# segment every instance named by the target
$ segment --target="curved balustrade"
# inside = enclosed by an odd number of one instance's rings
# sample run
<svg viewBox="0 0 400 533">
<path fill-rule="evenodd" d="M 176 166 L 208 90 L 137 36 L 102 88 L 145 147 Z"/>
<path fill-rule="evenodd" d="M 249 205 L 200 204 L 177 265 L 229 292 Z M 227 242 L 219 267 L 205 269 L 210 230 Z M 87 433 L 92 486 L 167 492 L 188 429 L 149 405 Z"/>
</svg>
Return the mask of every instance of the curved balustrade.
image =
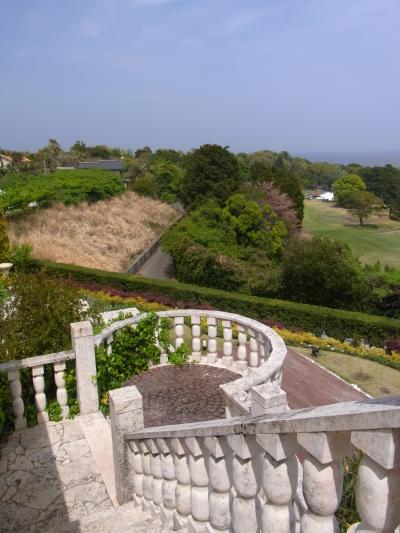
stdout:
<svg viewBox="0 0 400 533">
<path fill-rule="evenodd" d="M 192 310 L 177 310 L 158 312 L 158 317 L 170 319 L 175 335 L 175 347 L 179 347 L 184 341 L 191 349 L 190 362 L 203 363 L 226 367 L 242 376 L 236 380 L 221 386 L 226 398 L 228 416 L 234 416 L 250 413 L 259 414 L 268 411 L 273 407 L 282 409 L 286 399 L 280 388 L 282 376 L 282 366 L 286 353 L 286 347 L 280 336 L 271 328 L 257 321 L 235 314 L 218 311 Z M 114 334 L 125 327 L 138 324 L 146 315 L 142 314 L 112 324 L 94 338 L 95 346 L 105 343 L 111 353 Z M 271 396 L 275 396 L 275 402 L 272 407 L 268 401 Z M 164 354 L 161 355 L 161 364 L 168 362 Z M 200 335 L 206 327 L 207 333 Z M 204 350 L 202 344 L 207 344 Z"/>
<path fill-rule="evenodd" d="M 132 500 L 177 529 L 187 527 L 190 532 L 277 533 L 337 533 L 339 529 L 335 514 L 340 504 L 343 492 L 343 460 L 358 450 L 363 455 L 357 474 L 357 507 L 362 523 L 352 525 L 348 531 L 384 533 L 397 532 L 400 521 L 400 397 L 375 399 L 362 402 L 351 402 L 285 412 L 256 418 L 249 416 L 232 419 L 154 428 L 140 429 L 140 399 L 134 386 L 110 392 L 114 443 L 118 435 L 125 444 L 124 455 L 116 457 L 117 464 L 125 466 L 117 480 L 117 486 L 127 486 L 126 479 L 130 480 L 131 488 L 123 494 L 119 492 L 120 501 Z M 160 461 L 168 463 L 169 469 L 145 467 Z M 124 429 L 119 426 L 119 408 L 124 405 Z M 125 431 L 129 426 L 137 431 Z M 165 487 L 160 496 L 159 487 Z"/>
</svg>

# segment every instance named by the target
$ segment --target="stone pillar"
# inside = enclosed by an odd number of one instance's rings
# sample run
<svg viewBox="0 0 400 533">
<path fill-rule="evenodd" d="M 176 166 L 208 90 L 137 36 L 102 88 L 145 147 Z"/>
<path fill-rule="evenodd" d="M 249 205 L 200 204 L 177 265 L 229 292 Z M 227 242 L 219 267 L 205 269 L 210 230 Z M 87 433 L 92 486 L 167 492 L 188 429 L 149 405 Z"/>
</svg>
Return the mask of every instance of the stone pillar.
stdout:
<svg viewBox="0 0 400 533">
<path fill-rule="evenodd" d="M 43 424 L 49 421 L 48 413 L 46 412 L 46 408 L 47 402 L 45 393 L 44 366 L 32 367 L 32 372 L 33 384 L 35 392 L 35 403 L 37 411 L 37 418 L 38 424 Z"/>
<path fill-rule="evenodd" d="M 176 480 L 174 460 L 169 440 L 163 439 L 157 439 L 158 446 L 162 453 L 161 454 L 162 487 L 162 494 L 161 517 L 163 522 L 171 526 L 173 521 L 173 515 L 176 508 Z"/>
<path fill-rule="evenodd" d="M 189 519 L 189 531 L 203 532 L 208 524 L 209 516 L 209 503 L 208 499 L 209 483 L 207 459 L 205 455 L 204 445 L 201 437 L 187 437 L 184 441 L 189 450 L 189 466 L 191 481 L 191 516 Z"/>
<path fill-rule="evenodd" d="M 175 317 L 174 321 L 175 323 L 175 332 L 176 338 L 175 343 L 176 349 L 184 343 L 184 337 L 183 339 L 184 331 L 184 317 Z"/>
<path fill-rule="evenodd" d="M 112 437 L 114 466 L 115 474 L 117 499 L 120 505 L 133 499 L 133 495 L 135 491 L 135 473 L 136 469 L 139 465 L 131 451 L 128 444 L 125 440 L 126 433 L 144 428 L 143 415 L 143 406 L 142 397 L 136 387 L 132 386 L 109 391 L 110 418 Z"/>
<path fill-rule="evenodd" d="M 150 453 L 150 466 L 152 477 L 151 489 L 152 495 L 152 501 L 150 505 L 151 514 L 155 518 L 159 516 L 162 502 L 162 482 L 163 480 L 161 462 L 161 453 L 159 448 L 156 444 L 155 440 L 149 438 L 146 442 L 146 446 Z"/>
<path fill-rule="evenodd" d="M 237 354 L 238 359 L 236 362 L 236 366 L 238 370 L 242 372 L 246 370 L 248 366 L 247 359 L 247 348 L 246 346 L 247 338 L 245 330 L 243 327 L 238 325 L 238 329 L 239 331 L 238 336 L 238 340 L 239 344 Z"/>
<path fill-rule="evenodd" d="M 225 533 L 229 533 L 231 521 L 231 512 L 232 496 L 231 491 L 232 483 L 232 452 L 227 443 L 226 437 L 205 437 L 205 444 L 209 452 L 209 475 L 211 491 L 209 495 L 210 524 L 214 529 Z"/>
<path fill-rule="evenodd" d="M 232 328 L 231 321 L 223 320 L 222 322 L 224 339 L 223 352 L 224 353 L 222 361 L 225 367 L 231 367 L 233 363 L 232 350 Z"/>
<path fill-rule="evenodd" d="M 133 500 L 136 506 L 141 506 L 143 499 L 143 468 L 141 451 L 138 445 L 138 441 L 131 441 L 129 444 L 133 457 L 129 459 L 131 464 L 133 465 L 134 474 L 133 475 L 134 495 Z"/>
<path fill-rule="evenodd" d="M 61 409 L 63 418 L 67 418 L 69 413 L 68 398 L 67 391 L 65 385 L 64 373 L 66 366 L 66 362 L 61 362 L 59 363 L 54 363 L 53 367 L 54 369 L 54 376 L 55 382 L 57 389 L 56 395 L 58 403 Z"/>
<path fill-rule="evenodd" d="M 110 334 L 107 338 L 106 336 L 107 352 L 108 353 L 106 354 L 111 355 L 112 351 L 113 335 L 114 334 Z"/>
<path fill-rule="evenodd" d="M 216 363 L 218 355 L 217 352 L 217 343 L 216 339 L 217 335 L 216 319 L 213 317 L 207 317 L 208 331 L 208 346 L 207 363 Z"/>
<path fill-rule="evenodd" d="M 73 350 L 75 354 L 77 387 L 78 400 L 81 414 L 87 414 L 97 412 L 99 409 L 98 391 L 96 377 L 96 367 L 95 350 L 92 326 L 89 321 L 70 324 Z"/>
<path fill-rule="evenodd" d="M 288 406 L 286 394 L 280 387 L 273 383 L 266 383 L 251 388 L 251 415 L 256 416 L 268 413 L 276 413 L 286 411 Z"/>
<path fill-rule="evenodd" d="M 295 527 L 295 512 L 292 504 L 297 487 L 298 471 L 298 466 L 297 459 L 295 455 L 296 449 L 296 439 L 294 434 L 265 434 L 261 435 L 257 435 L 256 439 L 266 452 L 264 456 L 263 475 L 263 479 L 262 483 L 266 500 L 263 506 L 262 517 L 262 533 L 291 533 Z"/>
<path fill-rule="evenodd" d="M 201 358 L 201 335 L 200 316 L 191 316 L 192 332 L 192 361 L 200 362 Z"/>
<path fill-rule="evenodd" d="M 266 357 L 265 348 L 264 334 L 260 333 L 256 336 L 258 337 L 259 355 L 259 364 L 262 365 L 265 361 Z"/>
<path fill-rule="evenodd" d="M 22 397 L 22 388 L 20 378 L 20 374 L 19 370 L 16 370 L 8 372 L 8 377 L 9 383 L 12 399 L 12 405 L 13 413 L 15 418 L 14 423 L 15 429 L 23 429 L 27 427 L 27 421 L 24 415 L 24 403 Z"/>
<path fill-rule="evenodd" d="M 349 434 L 345 432 L 331 432 L 327 433 L 299 433 L 297 436 L 299 444 L 308 452 L 303 464 L 303 494 L 308 507 L 308 512 L 301 517 L 301 533 L 313 533 L 317 531 L 323 533 L 335 533 L 339 531 L 335 513 L 341 501 L 343 485 L 343 470 L 342 459 L 349 451 Z"/>
<path fill-rule="evenodd" d="M 141 451 L 143 470 L 143 502 L 142 509 L 145 511 L 149 510 L 152 499 L 152 487 L 153 475 L 152 475 L 150 459 L 151 454 L 147 446 L 145 441 L 139 441 L 138 445 Z"/>
<path fill-rule="evenodd" d="M 177 481 L 175 494 L 176 510 L 173 519 L 175 529 L 180 529 L 187 526 L 188 518 L 191 513 L 191 481 L 188 458 L 188 450 L 184 443 L 184 439 L 172 438 L 170 441 L 170 445 L 173 457 L 176 479 Z"/>
<path fill-rule="evenodd" d="M 357 509 L 363 521 L 353 530 L 365 533 L 380 531 L 384 533 L 394 531 L 400 523 L 400 430 L 389 430 L 359 431 L 352 432 L 351 442 L 364 453 L 358 472 L 356 495 Z"/>
<path fill-rule="evenodd" d="M 261 485 L 262 461 L 262 456 L 263 450 L 255 440 L 255 436 L 247 435 L 230 435 L 227 439 L 229 445 L 234 452 L 233 459 L 233 482 L 236 493 L 233 503 L 233 509 L 232 526 L 234 532 L 258 533 L 261 520 L 261 514 L 260 503 L 257 496 Z"/>
<path fill-rule="evenodd" d="M 259 367 L 259 358 L 257 341 L 255 337 L 253 332 L 251 332 L 250 335 L 250 358 L 249 356 L 250 367 L 255 368 Z"/>
</svg>

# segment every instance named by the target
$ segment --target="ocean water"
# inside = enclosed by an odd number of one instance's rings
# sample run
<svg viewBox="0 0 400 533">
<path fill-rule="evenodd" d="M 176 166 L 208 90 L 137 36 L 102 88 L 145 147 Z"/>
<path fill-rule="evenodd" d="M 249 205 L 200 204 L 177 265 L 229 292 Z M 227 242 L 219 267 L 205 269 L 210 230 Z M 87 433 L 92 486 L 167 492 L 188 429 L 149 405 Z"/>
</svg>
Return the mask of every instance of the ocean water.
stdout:
<svg viewBox="0 0 400 533">
<path fill-rule="evenodd" d="M 311 161 L 321 161 L 333 163 L 340 163 L 344 164 L 357 163 L 364 166 L 383 166 L 387 164 L 391 164 L 395 166 L 400 166 L 400 149 L 397 151 L 390 151 L 372 152 L 374 151 L 347 152 L 311 151 L 298 152 L 290 154 L 296 156 L 303 157 Z"/>
</svg>

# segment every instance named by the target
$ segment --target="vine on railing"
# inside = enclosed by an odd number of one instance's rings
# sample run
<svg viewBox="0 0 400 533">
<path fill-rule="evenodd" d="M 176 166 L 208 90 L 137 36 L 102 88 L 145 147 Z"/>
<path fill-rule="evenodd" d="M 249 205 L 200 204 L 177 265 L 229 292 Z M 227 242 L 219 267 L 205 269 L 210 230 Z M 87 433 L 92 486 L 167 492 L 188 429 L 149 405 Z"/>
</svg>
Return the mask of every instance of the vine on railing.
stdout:
<svg viewBox="0 0 400 533">
<path fill-rule="evenodd" d="M 174 350 L 171 349 L 169 334 L 169 321 L 165 318 L 161 318 L 155 313 L 150 313 L 136 324 L 127 326 L 114 334 L 111 354 L 103 343 L 96 348 L 97 381 L 100 399 L 100 408 L 104 414 L 108 414 L 108 391 L 121 387 L 132 376 L 148 370 L 150 363 L 156 365 L 160 364 L 161 353 L 165 354 L 170 364 L 181 365 L 186 364 L 189 353 L 188 348 L 183 344 Z M 119 316 L 116 321 L 120 320 Z"/>
</svg>

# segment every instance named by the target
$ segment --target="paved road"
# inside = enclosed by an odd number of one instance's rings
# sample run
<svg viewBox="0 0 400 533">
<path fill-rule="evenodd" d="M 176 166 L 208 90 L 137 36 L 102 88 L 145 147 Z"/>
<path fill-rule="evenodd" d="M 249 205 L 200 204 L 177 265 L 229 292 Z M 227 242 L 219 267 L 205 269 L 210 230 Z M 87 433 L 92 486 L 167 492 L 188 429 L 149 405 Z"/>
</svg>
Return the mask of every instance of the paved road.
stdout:
<svg viewBox="0 0 400 533">
<path fill-rule="evenodd" d="M 136 385 L 143 396 L 145 427 L 193 422 L 223 418 L 225 414 L 223 393 L 218 389 L 220 384 L 237 379 L 238 375 L 226 369 L 200 365 L 189 365 L 182 368 L 167 366 L 152 369 L 139 375 L 134 376 L 126 385 Z M 283 380 L 282 387 L 286 392 L 290 409 L 304 408 L 334 403 L 366 399 L 366 395 L 358 391 L 337 377 L 293 350 L 289 349 L 283 368 Z"/>
<path fill-rule="evenodd" d="M 303 408 L 341 402 L 360 400 L 365 400 L 367 396 L 342 380 L 316 364 L 311 360 L 299 354 L 292 349 L 288 349 L 288 353 L 283 366 L 283 375 L 282 388 L 286 391 L 289 405 L 291 409 Z"/>
<path fill-rule="evenodd" d="M 144 264 L 137 273 L 137 275 L 157 279 L 169 279 L 172 277 L 170 273 L 172 269 L 172 259 L 170 255 L 164 252 L 159 248 L 153 253 L 153 254 Z"/>
</svg>

